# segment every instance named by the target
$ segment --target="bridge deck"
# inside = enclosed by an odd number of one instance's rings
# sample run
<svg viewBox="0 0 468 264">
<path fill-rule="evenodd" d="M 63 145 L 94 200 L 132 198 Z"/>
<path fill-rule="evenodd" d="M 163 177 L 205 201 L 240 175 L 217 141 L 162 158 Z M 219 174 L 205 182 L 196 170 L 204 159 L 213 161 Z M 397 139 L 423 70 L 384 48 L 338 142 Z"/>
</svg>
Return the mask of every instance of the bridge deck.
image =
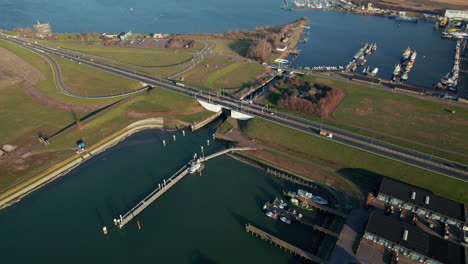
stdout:
<svg viewBox="0 0 468 264">
<path fill-rule="evenodd" d="M 287 250 L 308 260 L 318 263 L 326 263 L 326 261 L 315 255 L 311 253 L 294 246 L 268 233 L 260 229 L 255 227 L 250 224 L 246 224 L 246 231 L 249 233 L 255 234 L 264 240 L 269 241 Z"/>
</svg>

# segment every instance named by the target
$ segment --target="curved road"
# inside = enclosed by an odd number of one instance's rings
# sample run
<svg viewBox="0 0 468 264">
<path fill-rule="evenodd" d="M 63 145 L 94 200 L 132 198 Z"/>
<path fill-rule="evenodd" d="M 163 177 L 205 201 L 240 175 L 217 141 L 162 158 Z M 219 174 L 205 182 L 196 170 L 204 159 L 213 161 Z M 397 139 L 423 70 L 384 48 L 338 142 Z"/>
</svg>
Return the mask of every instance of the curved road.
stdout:
<svg viewBox="0 0 468 264">
<path fill-rule="evenodd" d="M 220 105 L 227 109 L 235 110 L 282 125 L 316 136 L 372 153 L 417 167 L 438 173 L 467 182 L 468 180 L 468 169 L 466 165 L 460 164 L 447 160 L 423 153 L 401 147 L 388 143 L 380 141 L 308 120 L 286 114 L 273 111 L 269 109 L 265 109 L 264 106 L 255 104 L 248 104 L 243 101 L 227 96 L 221 95 L 212 96 L 201 91 L 190 87 L 183 87 L 176 85 L 171 80 L 156 78 L 143 74 L 133 72 L 129 70 L 105 63 L 92 61 L 86 58 L 77 57 L 68 53 L 63 50 L 58 50 L 45 46 L 26 42 L 26 41 L 13 38 L 6 38 L 0 35 L 0 38 L 20 45 L 29 46 L 44 53 L 46 52 L 52 54 L 75 60 L 92 67 L 156 86 L 181 94 L 194 97 L 198 99 Z M 333 133 L 333 138 L 323 137 L 319 135 L 320 128 Z"/>
</svg>

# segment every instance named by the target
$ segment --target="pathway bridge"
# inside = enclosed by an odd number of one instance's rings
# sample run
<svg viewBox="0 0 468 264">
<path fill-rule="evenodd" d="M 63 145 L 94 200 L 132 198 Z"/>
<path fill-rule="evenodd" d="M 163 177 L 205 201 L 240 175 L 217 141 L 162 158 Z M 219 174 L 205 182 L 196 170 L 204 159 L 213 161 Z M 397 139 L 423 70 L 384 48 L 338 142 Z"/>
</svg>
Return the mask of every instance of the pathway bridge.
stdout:
<svg viewBox="0 0 468 264">
<path fill-rule="evenodd" d="M 203 157 L 196 159 L 196 156 L 180 169 L 170 177 L 168 179 L 164 179 L 162 184 L 158 184 L 158 187 L 148 195 L 136 205 L 126 213 L 124 215 L 120 215 L 118 219 L 114 219 L 114 223 L 117 227 L 121 229 L 139 214 L 179 181 L 188 174 L 192 173 L 195 171 L 193 167 L 196 163 L 200 163 L 229 152 L 235 151 L 252 150 L 255 148 L 245 147 L 238 147 L 236 148 L 230 148 L 213 154 L 206 157 Z"/>
</svg>

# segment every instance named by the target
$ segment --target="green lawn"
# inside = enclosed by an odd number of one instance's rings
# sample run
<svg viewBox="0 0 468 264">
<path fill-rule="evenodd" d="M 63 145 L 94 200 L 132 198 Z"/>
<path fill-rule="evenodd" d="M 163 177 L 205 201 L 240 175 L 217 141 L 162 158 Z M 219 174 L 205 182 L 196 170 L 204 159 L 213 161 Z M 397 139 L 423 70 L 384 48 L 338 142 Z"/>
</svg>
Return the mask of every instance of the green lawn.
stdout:
<svg viewBox="0 0 468 264">
<path fill-rule="evenodd" d="M 226 121 L 223 122 L 222 126 L 218 128 L 217 133 L 222 134 L 220 135 L 225 135 L 230 131 L 231 131 L 233 127 L 231 123 L 226 120 Z"/>
<path fill-rule="evenodd" d="M 65 95 L 59 91 L 56 87 L 51 66 L 45 58 L 38 54 L 6 41 L 0 40 L 0 46 L 8 50 L 32 65 L 42 72 L 47 79 L 37 85 L 45 94 L 57 101 L 58 101 L 76 104 L 109 104 L 118 100 L 116 99 L 88 99 L 76 98 Z"/>
<path fill-rule="evenodd" d="M 244 86 L 248 86 L 255 78 L 265 71 L 266 71 L 266 67 L 256 64 L 245 62 L 235 62 L 215 72 L 209 76 L 207 81 L 210 86 L 217 88 L 240 88 Z"/>
<path fill-rule="evenodd" d="M 463 153 L 468 153 L 468 142 L 464 139 L 468 126 L 468 109 L 464 109 L 422 100 L 414 97 L 389 92 L 357 85 L 310 76 L 305 76 L 304 79 L 310 81 L 341 88 L 347 93 L 333 113 L 333 117 L 337 120 L 414 141 Z M 403 140 L 375 133 L 336 122 L 331 119 L 324 120 L 300 113 L 286 110 L 280 110 L 304 118 L 320 122 L 384 141 L 458 162 L 468 164 L 468 158 L 458 155 L 420 145 L 416 143 L 403 141 Z M 280 95 L 276 92 L 271 94 L 263 101 L 267 104 L 275 105 Z M 456 110 L 456 114 L 449 113 L 447 109 Z"/>
<path fill-rule="evenodd" d="M 180 112 L 189 112 L 193 111 L 193 107 L 200 105 L 194 98 L 182 95 L 160 88 L 154 88 L 152 91 L 139 97 L 142 98 L 128 107 L 134 110 L 143 112 L 146 111 L 167 111 L 172 110 Z"/>
<path fill-rule="evenodd" d="M 194 57 L 190 54 L 181 51 L 177 51 L 169 50 L 165 51 L 153 49 L 127 48 L 86 45 L 72 44 L 60 42 L 42 42 L 45 44 L 64 48 L 98 56 L 115 60 L 124 63 L 141 66 L 169 66 L 187 61 Z"/>
<path fill-rule="evenodd" d="M 4 124 L 0 126 L 0 145 L 11 143 L 18 137 L 29 137 L 34 138 L 33 144 L 37 142 L 37 136 L 39 132 L 52 131 L 57 131 L 69 124 L 73 123 L 75 121 L 71 112 L 60 111 L 49 108 L 34 101 L 18 87 L 12 87 L 0 90 L 0 124 Z"/>
<path fill-rule="evenodd" d="M 199 65 L 187 73 L 181 76 L 184 78 L 184 82 L 191 85 L 204 90 L 210 90 L 214 91 L 215 89 L 208 84 L 208 79 L 210 75 L 214 73 L 219 69 L 227 65 L 232 62 L 228 59 L 220 57 L 208 57 L 203 60 Z"/>
<path fill-rule="evenodd" d="M 91 67 L 56 56 L 52 56 L 60 65 L 63 81 L 67 88 L 79 94 L 88 96 L 109 95 L 132 91 L 141 88 L 142 86 L 139 82 L 107 72 L 95 69 Z"/>
<path fill-rule="evenodd" d="M 240 122 L 240 126 L 243 132 L 249 137 L 277 144 L 287 148 L 296 150 L 318 158 L 326 159 L 341 165 L 343 169 L 350 168 L 359 169 L 369 175 L 375 173 L 400 180 L 423 187 L 448 198 L 456 200 L 464 203 L 468 203 L 468 183 L 460 181 L 438 174 L 434 173 L 369 153 L 339 144 L 322 138 L 310 135 L 279 125 L 259 119 L 252 119 L 252 120 Z"/>
</svg>

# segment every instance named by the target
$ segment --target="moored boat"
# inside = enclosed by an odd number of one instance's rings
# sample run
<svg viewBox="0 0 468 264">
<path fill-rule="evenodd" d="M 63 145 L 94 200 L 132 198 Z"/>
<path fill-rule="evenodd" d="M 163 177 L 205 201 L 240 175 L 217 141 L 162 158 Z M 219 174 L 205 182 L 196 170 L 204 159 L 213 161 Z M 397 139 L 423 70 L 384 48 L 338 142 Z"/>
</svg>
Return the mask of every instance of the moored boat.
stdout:
<svg viewBox="0 0 468 264">
<path fill-rule="evenodd" d="M 314 195 L 311 193 L 301 189 L 298 189 L 297 195 L 298 193 L 298 195 L 307 199 L 318 204 L 322 204 L 323 205 L 328 204 L 328 201 L 320 196 Z"/>
<path fill-rule="evenodd" d="M 304 203 L 295 198 L 291 198 L 290 202 L 292 203 L 290 204 L 294 204 L 293 205 L 308 211 L 312 211 L 314 209 L 311 207 L 306 203 Z"/>
<path fill-rule="evenodd" d="M 285 216 L 281 216 L 280 219 L 281 221 L 287 224 L 291 224 L 291 220 Z"/>
<path fill-rule="evenodd" d="M 266 216 L 272 219 L 276 219 L 275 220 L 279 217 L 278 216 L 276 213 L 270 211 L 268 211 L 264 214 L 266 214 Z"/>
<path fill-rule="evenodd" d="M 403 59 L 406 60 L 408 59 L 410 55 L 412 50 L 411 49 L 409 46 L 404 52 L 402 56 Z"/>
</svg>

